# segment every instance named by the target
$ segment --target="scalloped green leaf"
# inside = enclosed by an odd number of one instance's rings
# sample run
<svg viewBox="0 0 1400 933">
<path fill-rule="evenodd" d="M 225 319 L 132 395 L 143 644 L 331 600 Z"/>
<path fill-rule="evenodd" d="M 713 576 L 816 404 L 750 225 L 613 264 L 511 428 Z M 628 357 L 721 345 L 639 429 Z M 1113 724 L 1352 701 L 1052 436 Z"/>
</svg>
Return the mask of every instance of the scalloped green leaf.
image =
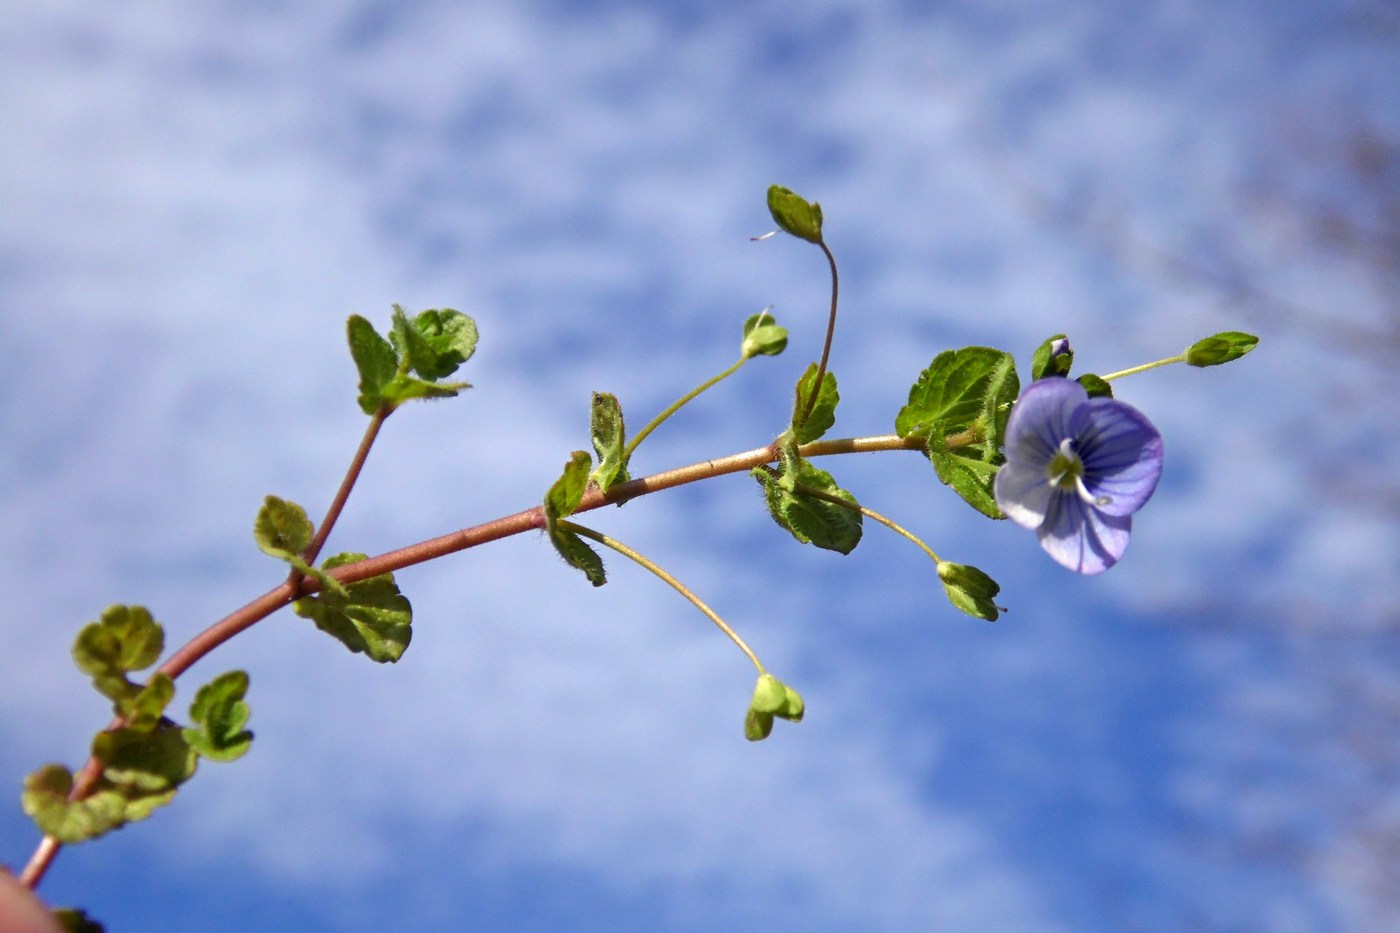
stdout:
<svg viewBox="0 0 1400 933">
<path fill-rule="evenodd" d="M 751 472 L 763 488 L 770 515 L 798 541 L 847 555 L 859 544 L 862 534 L 862 515 L 858 510 L 845 508 L 832 502 L 800 491 L 799 486 L 836 496 L 854 506 L 858 505 L 854 496 L 838 486 L 830 474 L 804 460 L 786 461 L 777 475 L 768 469 L 756 468 Z"/>
<path fill-rule="evenodd" d="M 118 704 L 129 701 L 143 690 L 127 678 L 127 672 L 143 669 L 156 662 L 164 648 L 164 631 L 144 606 L 114 605 L 105 610 L 99 620 L 85 626 L 74 640 L 72 656 L 78 669 L 91 677 L 95 689 Z"/>
<path fill-rule="evenodd" d="M 1010 407 L 1019 394 L 1019 382 L 1011 355 L 993 348 L 974 346 L 941 352 L 922 373 L 910 390 L 908 401 L 897 416 L 895 427 L 899 437 L 942 435 L 946 436 L 978 428 L 993 450 L 998 449 Z"/>
<path fill-rule="evenodd" d="M 315 531 L 304 508 L 293 502 L 268 494 L 255 519 L 254 537 L 259 549 L 269 555 L 282 560 L 301 562 L 301 555 L 311 543 Z"/>
<path fill-rule="evenodd" d="M 163 672 L 156 672 L 145 686 L 139 688 L 133 695 L 119 699 L 116 703 L 116 712 L 124 718 L 130 728 L 142 731 L 149 731 L 155 728 L 175 695 L 175 686 L 173 680 Z"/>
<path fill-rule="evenodd" d="M 190 708 L 190 717 L 195 726 L 183 730 L 184 737 L 194 751 L 202 757 L 221 762 L 234 761 L 247 752 L 253 740 L 253 732 L 244 729 L 252 712 L 245 699 L 249 683 L 248 674 L 240 669 L 224 673 L 200 688 Z"/>
<path fill-rule="evenodd" d="M 547 492 L 544 503 L 545 516 L 547 524 L 552 524 L 555 520 L 569 516 L 577 509 L 587 488 L 591 459 L 586 451 L 573 451 L 560 477 Z"/>
<path fill-rule="evenodd" d="M 360 377 L 358 403 L 365 415 L 374 415 L 385 402 L 384 389 L 399 373 L 399 358 L 390 342 L 378 334 L 371 323 L 360 315 L 351 315 L 347 322 L 347 337 L 350 351 Z"/>
<path fill-rule="evenodd" d="M 126 822 L 127 801 L 120 792 L 110 788 L 100 788 L 82 800 L 74 802 L 67 800 L 73 786 L 73 775 L 65 766 L 49 763 L 26 777 L 21 797 L 22 808 L 43 832 L 66 844 L 74 844 L 98 837 Z"/>
<path fill-rule="evenodd" d="M 591 406 L 591 441 L 598 458 L 598 466 L 592 470 L 591 477 L 604 493 L 618 483 L 626 482 L 629 478 L 625 456 L 625 423 L 619 401 L 614 394 L 593 392 Z"/>
<path fill-rule="evenodd" d="M 835 423 L 835 411 L 840 399 L 835 375 L 829 371 L 824 374 L 815 404 L 804 422 L 798 423 L 810 402 L 818 368 L 817 364 L 812 362 L 796 384 L 792 426 L 793 435 L 798 444 L 810 443 L 822 437 Z"/>
<path fill-rule="evenodd" d="M 770 185 L 767 194 L 767 202 L 771 215 L 780 228 L 790 234 L 813 243 L 822 243 L 822 212 L 820 204 L 816 202 L 809 202 L 789 189 L 778 185 Z"/>
<path fill-rule="evenodd" d="M 400 658 L 411 640 L 412 609 L 409 600 L 400 592 L 392 574 L 387 573 L 346 585 L 344 597 L 327 590 L 293 602 L 296 614 L 312 619 L 316 626 L 339 640 L 352 652 L 362 653 L 377 663 L 395 662 Z M 327 571 L 366 559 L 366 554 L 342 553 L 327 559 L 321 566 Z"/>
<path fill-rule="evenodd" d="M 931 447 L 929 453 L 930 460 L 940 481 L 951 488 L 965 501 L 975 509 L 990 518 L 1001 519 L 1006 518 L 997 505 L 993 491 L 993 483 L 998 467 L 933 446 L 937 442 L 930 438 Z"/>
<path fill-rule="evenodd" d="M 124 727 L 100 732 L 94 737 L 91 748 L 93 756 L 103 764 L 103 778 L 116 788 L 132 790 L 131 799 L 172 791 L 194 774 L 198 760 L 178 727 L 168 721 L 158 728 L 146 730 Z"/>
<path fill-rule="evenodd" d="M 449 376 L 474 354 L 478 338 L 478 332 L 474 319 L 453 309 L 434 309 L 424 311 L 410 319 L 401 307 L 394 304 L 390 337 L 394 347 L 409 369 L 426 381 L 435 382 Z M 467 388 L 467 383 L 458 383 L 457 388 Z"/>
</svg>

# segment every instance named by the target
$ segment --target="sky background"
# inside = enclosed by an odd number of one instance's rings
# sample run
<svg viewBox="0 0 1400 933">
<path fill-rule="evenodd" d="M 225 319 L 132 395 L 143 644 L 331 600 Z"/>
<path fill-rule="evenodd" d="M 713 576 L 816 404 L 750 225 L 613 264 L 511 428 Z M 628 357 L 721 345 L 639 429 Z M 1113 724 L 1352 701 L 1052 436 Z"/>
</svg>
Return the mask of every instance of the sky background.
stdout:
<svg viewBox="0 0 1400 933">
<path fill-rule="evenodd" d="M 1022 528 L 980 519 L 913 454 L 837 458 L 821 463 L 865 503 L 999 579 L 1007 615 L 988 624 L 953 611 L 924 555 L 874 525 L 850 558 L 800 546 L 768 519 L 752 479 L 731 476 L 590 515 L 587 521 L 645 552 L 702 594 L 808 702 L 808 719 L 754 745 L 741 737 L 753 669 L 705 620 L 653 578 L 612 558 L 609 585 L 596 591 L 531 534 L 400 573 L 415 608 L 414 643 L 397 666 L 373 666 L 287 612 L 267 620 L 194 668 L 175 704 L 223 669 L 248 669 L 256 743 L 241 762 L 204 766 L 169 809 L 98 842 L 62 851 L 41 891 L 54 904 L 81 904 L 113 930 L 734 930 L 1339 931 L 1394 929 L 1400 800 L 1398 428 L 1390 414 L 1399 270 L 1335 234 L 1393 226 L 1400 167 L 1362 160 L 1356 138 L 1400 139 L 1400 14 L 1388 2 L 1070 2 L 105 4 L 19 1 L 0 10 L 0 680 L 0 862 L 21 866 L 38 838 L 16 803 L 24 774 L 53 759 L 76 767 L 107 711 L 67 657 L 73 635 L 112 602 L 147 604 L 177 645 L 285 576 L 250 540 L 254 513 L 269 492 L 322 512 L 363 430 L 343 321 L 356 312 L 384 327 L 392 304 L 462 309 L 482 330 L 463 398 L 405 409 L 388 422 L 329 547 L 378 553 L 537 504 L 572 449 L 586 447 L 589 392 L 616 392 L 634 426 L 736 358 L 743 319 L 770 304 L 793 338 L 784 356 L 759 359 L 658 430 L 632 461 L 638 475 L 763 445 L 786 426 L 793 380 L 819 352 L 829 284 L 820 252 L 791 238 L 750 242 L 771 228 L 763 192 L 777 182 L 821 202 L 842 274 L 842 310 L 832 362 L 843 396 L 833 437 L 888 433 L 916 375 L 943 348 L 984 343 L 1028 355 L 1049 334 L 1070 334 L 1080 370 L 1104 372 L 1175 354 L 1200 336 L 1233 328 L 1261 334 L 1257 352 L 1221 370 L 1167 368 L 1122 382 L 1117 391 L 1163 430 L 1167 471 L 1118 568 L 1089 580 L 1060 569 Z"/>
</svg>

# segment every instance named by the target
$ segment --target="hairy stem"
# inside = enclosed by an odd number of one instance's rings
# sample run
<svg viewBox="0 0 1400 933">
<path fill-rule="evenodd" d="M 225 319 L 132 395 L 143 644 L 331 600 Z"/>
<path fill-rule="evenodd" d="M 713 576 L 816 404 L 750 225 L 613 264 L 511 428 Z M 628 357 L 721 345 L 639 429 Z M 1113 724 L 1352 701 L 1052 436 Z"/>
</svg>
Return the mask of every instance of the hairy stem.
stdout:
<svg viewBox="0 0 1400 933">
<path fill-rule="evenodd" d="M 361 561 L 341 566 L 329 573 L 341 583 L 348 584 L 398 570 L 517 534 L 546 527 L 542 506 L 536 506 L 500 518 Z M 224 643 L 295 600 L 320 589 L 316 580 L 304 577 L 294 582 L 286 581 L 200 632 L 156 669 L 174 679 Z M 777 446 L 772 445 L 704 461 L 616 485 L 606 493 L 590 487 L 574 514 L 719 476 L 745 471 L 780 458 Z M 923 439 L 885 435 L 817 441 L 800 447 L 797 453 L 804 457 L 896 450 L 926 450 Z M 31 890 L 42 880 L 62 844 L 50 836 L 43 837 L 19 878 Z M 90 792 L 101 774 L 101 763 L 90 757 L 75 778 L 70 800 L 81 800 Z M 108 728 L 121 726 L 118 718 Z"/>
</svg>

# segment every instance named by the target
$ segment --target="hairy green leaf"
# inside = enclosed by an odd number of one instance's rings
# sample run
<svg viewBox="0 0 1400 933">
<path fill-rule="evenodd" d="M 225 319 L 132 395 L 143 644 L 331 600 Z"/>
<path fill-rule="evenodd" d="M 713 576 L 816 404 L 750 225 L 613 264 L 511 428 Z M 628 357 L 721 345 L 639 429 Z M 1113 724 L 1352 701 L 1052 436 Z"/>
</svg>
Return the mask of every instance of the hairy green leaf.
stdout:
<svg viewBox="0 0 1400 933">
<path fill-rule="evenodd" d="M 174 789 L 193 775 L 197 762 L 194 752 L 185 740 L 179 727 L 167 721 L 154 730 L 142 730 L 126 727 L 99 732 L 92 741 L 92 753 L 103 765 L 103 777 L 115 787 L 132 790 L 136 796 L 162 793 Z"/>
<path fill-rule="evenodd" d="M 409 600 L 400 593 L 392 574 L 386 573 L 344 586 L 346 596 L 341 596 L 328 590 L 296 601 L 292 606 L 298 615 L 312 619 L 316 626 L 339 640 L 352 652 L 362 653 L 377 663 L 396 662 L 402 655 L 411 640 L 412 609 Z M 366 559 L 364 554 L 342 553 L 323 561 L 323 569 L 327 570 Z"/>
<path fill-rule="evenodd" d="M 551 486 L 546 495 L 544 503 L 546 522 L 551 525 L 556 519 L 568 517 L 577 509 L 587 488 L 591 459 L 585 451 L 574 451 L 565 466 L 560 478 Z"/>
<path fill-rule="evenodd" d="M 358 315 L 352 315 L 347 322 L 347 335 L 350 351 L 360 377 L 358 403 L 365 415 L 373 415 L 385 401 L 384 389 L 399 372 L 399 359 L 391 343 L 380 336 L 369 321 Z"/>
<path fill-rule="evenodd" d="M 1006 518 L 996 503 L 992 487 L 997 468 L 987 463 L 957 454 L 936 446 L 937 441 L 931 438 L 929 456 L 939 480 L 950 487 L 973 508 L 990 518 L 1001 519 Z"/>
<path fill-rule="evenodd" d="M 824 499 L 804 493 L 799 487 L 829 494 L 856 506 L 856 498 L 838 486 L 830 474 L 803 460 L 785 461 L 777 475 L 765 468 L 756 468 L 751 472 L 764 489 L 765 499 L 774 520 L 800 542 L 848 555 L 859 544 L 862 534 L 862 514 L 854 508 L 846 508 Z"/>
<path fill-rule="evenodd" d="M 790 234 L 813 243 L 822 243 L 822 211 L 819 203 L 807 201 L 787 188 L 772 184 L 768 189 L 767 202 L 771 215 L 780 228 Z"/>
<path fill-rule="evenodd" d="M 598 457 L 598 464 L 592 473 L 592 478 L 604 493 L 614 485 L 628 480 L 627 463 L 624 457 L 626 434 L 622 410 L 615 394 L 594 392 L 592 397 L 591 410 L 591 434 L 592 444 Z"/>
<path fill-rule="evenodd" d="M 998 447 L 1011 404 L 1019 394 L 1019 383 L 1011 355 L 992 348 L 974 346 L 943 352 L 936 357 L 911 388 L 908 401 L 896 417 L 896 431 L 900 437 L 953 435 L 976 428 L 984 444 L 994 450 Z"/>
<path fill-rule="evenodd" d="M 793 436 L 798 444 L 810 443 L 822 437 L 835 423 L 835 411 L 839 401 L 836 377 L 830 372 L 825 372 L 815 405 L 805 421 L 799 423 L 810 401 L 818 369 L 817 364 L 811 363 L 796 385 L 792 428 Z"/>
<path fill-rule="evenodd" d="M 130 696 L 117 699 L 116 710 L 126 721 L 129 727 L 141 731 L 150 731 L 156 728 L 175 693 L 174 681 L 162 672 L 156 672 L 151 678 L 149 683 Z"/>
<path fill-rule="evenodd" d="M 240 669 L 224 673 L 199 689 L 190 708 L 190 715 L 195 727 L 184 729 L 183 734 L 192 749 L 202 757 L 221 762 L 231 761 L 248 752 L 254 734 L 244 728 L 252 712 L 245 700 L 249 682 L 248 674 Z"/>
</svg>

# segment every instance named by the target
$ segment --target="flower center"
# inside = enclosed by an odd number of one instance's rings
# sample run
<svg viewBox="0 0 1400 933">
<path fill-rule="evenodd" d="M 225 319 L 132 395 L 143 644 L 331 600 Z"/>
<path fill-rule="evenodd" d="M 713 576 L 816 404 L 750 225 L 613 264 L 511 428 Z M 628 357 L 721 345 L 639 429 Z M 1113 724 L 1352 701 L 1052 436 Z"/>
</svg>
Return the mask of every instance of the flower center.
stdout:
<svg viewBox="0 0 1400 933">
<path fill-rule="evenodd" d="M 1047 477 L 1050 485 L 1060 489 L 1075 491 L 1079 498 L 1089 505 L 1100 506 L 1108 504 L 1111 500 L 1108 496 L 1094 497 L 1083 482 L 1084 464 L 1073 448 L 1073 439 L 1067 438 L 1062 440 L 1056 453 L 1047 466 Z"/>
</svg>

